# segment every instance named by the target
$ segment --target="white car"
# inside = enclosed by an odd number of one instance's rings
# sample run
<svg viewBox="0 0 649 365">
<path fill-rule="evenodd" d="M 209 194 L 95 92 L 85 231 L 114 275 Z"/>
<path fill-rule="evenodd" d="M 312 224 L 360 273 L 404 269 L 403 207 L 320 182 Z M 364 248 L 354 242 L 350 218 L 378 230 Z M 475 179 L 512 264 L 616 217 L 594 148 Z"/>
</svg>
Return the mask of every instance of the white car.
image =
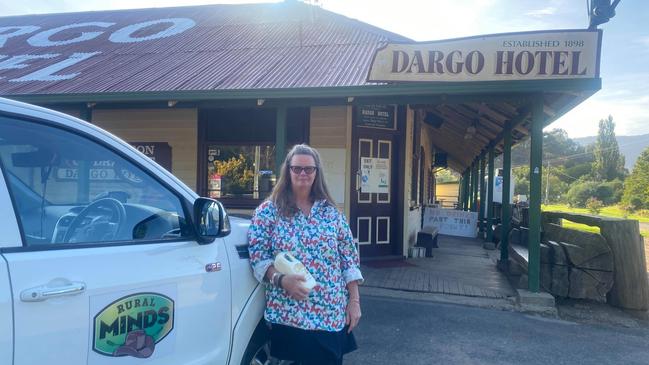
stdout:
<svg viewBox="0 0 649 365">
<path fill-rule="evenodd" d="M 269 362 L 266 329 L 263 323 L 263 289 L 252 275 L 247 254 L 247 220 L 228 217 L 221 204 L 214 200 L 199 197 L 170 173 L 120 139 L 88 123 L 57 112 L 0 98 L 0 249 L 0 364 L 26 365 L 51 364 L 263 364 Z"/>
</svg>

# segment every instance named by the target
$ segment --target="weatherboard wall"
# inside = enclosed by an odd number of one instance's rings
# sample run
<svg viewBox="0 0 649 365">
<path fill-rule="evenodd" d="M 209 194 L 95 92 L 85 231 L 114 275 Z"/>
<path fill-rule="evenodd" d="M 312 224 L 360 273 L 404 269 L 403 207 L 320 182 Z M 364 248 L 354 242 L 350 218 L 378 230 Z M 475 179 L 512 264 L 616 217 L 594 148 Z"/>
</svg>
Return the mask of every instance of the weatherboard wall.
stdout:
<svg viewBox="0 0 649 365">
<path fill-rule="evenodd" d="M 99 110 L 93 111 L 93 123 L 106 130 L 129 142 L 167 142 L 171 146 L 172 154 L 172 173 L 191 188 L 196 190 L 197 149 L 197 109 L 150 109 L 128 110 Z"/>
<path fill-rule="evenodd" d="M 321 156 L 323 166 L 328 187 L 339 208 L 344 211 L 348 212 L 348 199 L 349 191 L 348 187 L 350 179 L 348 158 L 349 152 L 348 145 L 348 141 L 351 137 L 348 131 L 348 107 L 344 105 L 340 106 L 312 107 L 310 111 L 310 145 L 318 149 Z"/>
</svg>

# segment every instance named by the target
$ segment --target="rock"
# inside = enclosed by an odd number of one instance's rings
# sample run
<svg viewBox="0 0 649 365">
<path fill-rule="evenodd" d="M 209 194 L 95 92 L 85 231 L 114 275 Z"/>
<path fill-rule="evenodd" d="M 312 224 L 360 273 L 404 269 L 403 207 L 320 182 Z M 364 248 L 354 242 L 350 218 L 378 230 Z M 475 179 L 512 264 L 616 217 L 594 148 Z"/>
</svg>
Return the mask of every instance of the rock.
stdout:
<svg viewBox="0 0 649 365">
<path fill-rule="evenodd" d="M 548 222 L 563 218 L 575 222 L 599 227 L 601 234 L 610 250 L 613 260 L 613 284 L 607 295 L 607 303 L 629 310 L 640 311 L 647 311 L 649 307 L 649 280 L 647 276 L 647 271 L 644 246 L 639 231 L 638 221 L 625 219 L 558 212 L 543 212 L 542 217 L 544 231 L 547 227 L 550 232 L 557 229 Z M 608 265 L 595 256 L 586 257 L 586 261 L 581 263 L 591 269 L 596 265 Z M 597 277 L 594 281 L 601 282 L 607 278 Z"/>
<path fill-rule="evenodd" d="M 605 239 L 599 234 L 568 229 L 552 223 L 545 223 L 544 227 L 543 242 L 546 247 L 541 249 L 541 278 L 543 287 L 555 296 L 579 299 L 588 299 L 598 301 L 604 301 L 613 284 L 613 274 L 614 264 L 612 252 Z"/>
<path fill-rule="evenodd" d="M 553 241 L 549 241 L 541 244 L 541 286 L 555 296 L 564 298 L 569 296 L 570 283 L 569 278 L 570 267 L 567 261 L 564 251 L 558 243 Z"/>
</svg>

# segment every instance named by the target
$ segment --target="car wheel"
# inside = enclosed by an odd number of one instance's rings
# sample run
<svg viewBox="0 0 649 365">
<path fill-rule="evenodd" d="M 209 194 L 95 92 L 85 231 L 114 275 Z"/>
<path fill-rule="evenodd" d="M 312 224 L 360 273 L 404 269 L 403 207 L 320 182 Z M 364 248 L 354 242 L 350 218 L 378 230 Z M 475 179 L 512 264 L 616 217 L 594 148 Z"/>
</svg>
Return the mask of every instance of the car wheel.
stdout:
<svg viewBox="0 0 649 365">
<path fill-rule="evenodd" d="M 244 354 L 241 365 L 271 365 L 270 349 L 269 332 L 262 320 L 255 330 Z"/>
<path fill-rule="evenodd" d="M 273 358 L 270 354 L 270 340 L 269 331 L 264 322 L 261 322 L 256 329 L 247 347 L 242 360 L 241 365 L 290 365 L 295 364 L 291 361 L 286 361 Z"/>
</svg>

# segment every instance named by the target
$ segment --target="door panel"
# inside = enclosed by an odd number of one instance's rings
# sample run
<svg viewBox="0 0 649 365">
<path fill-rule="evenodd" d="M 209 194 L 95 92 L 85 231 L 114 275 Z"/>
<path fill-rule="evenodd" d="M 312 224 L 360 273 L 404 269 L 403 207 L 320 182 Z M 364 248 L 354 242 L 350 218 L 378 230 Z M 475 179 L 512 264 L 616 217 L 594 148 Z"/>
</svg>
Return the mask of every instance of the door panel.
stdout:
<svg viewBox="0 0 649 365">
<path fill-rule="evenodd" d="M 388 158 L 388 159 L 392 158 L 392 140 L 378 140 L 378 146 L 377 157 L 382 158 Z M 391 198 L 391 193 L 378 193 L 377 196 L 377 203 L 390 204 Z M 393 183 L 397 183 L 394 180 Z"/>
<path fill-rule="evenodd" d="M 374 142 L 372 139 L 362 138 L 358 138 L 358 156 L 357 161 L 364 157 L 373 157 L 373 148 Z M 371 203 L 371 194 L 361 192 L 360 181 L 357 179 L 356 187 L 355 188 L 358 194 L 356 202 L 359 203 Z"/>
</svg>

